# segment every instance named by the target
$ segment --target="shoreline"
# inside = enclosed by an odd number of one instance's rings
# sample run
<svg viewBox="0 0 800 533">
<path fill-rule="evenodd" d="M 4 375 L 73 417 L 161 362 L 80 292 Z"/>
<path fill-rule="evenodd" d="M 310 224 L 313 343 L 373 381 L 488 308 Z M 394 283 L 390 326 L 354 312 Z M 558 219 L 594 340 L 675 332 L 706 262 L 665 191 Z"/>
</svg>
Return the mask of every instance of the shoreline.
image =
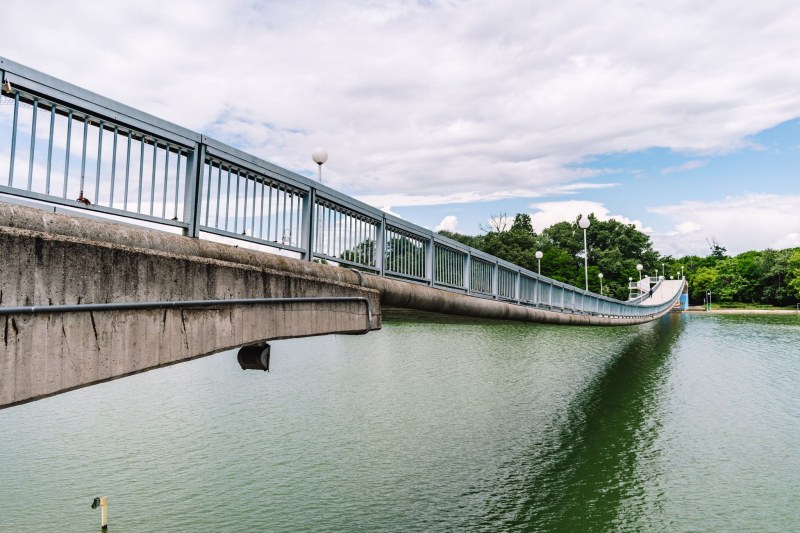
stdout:
<svg viewBox="0 0 800 533">
<path fill-rule="evenodd" d="M 763 314 L 786 315 L 800 315 L 800 312 L 796 310 L 782 309 L 715 309 L 708 311 L 701 309 L 688 309 L 684 312 L 696 314 L 741 314 L 745 315 L 750 314 Z"/>
</svg>

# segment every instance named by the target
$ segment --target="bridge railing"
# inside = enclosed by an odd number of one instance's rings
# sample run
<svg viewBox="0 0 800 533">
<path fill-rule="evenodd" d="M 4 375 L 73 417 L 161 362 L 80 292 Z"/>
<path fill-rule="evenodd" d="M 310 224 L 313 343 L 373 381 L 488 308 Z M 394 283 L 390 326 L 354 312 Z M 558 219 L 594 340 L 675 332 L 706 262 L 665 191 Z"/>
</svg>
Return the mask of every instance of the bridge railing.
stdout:
<svg viewBox="0 0 800 533">
<path fill-rule="evenodd" d="M 9 169 L 5 181 L 0 176 L 0 194 L 173 227 L 194 238 L 214 236 L 250 242 L 294 253 L 307 260 L 324 260 L 379 275 L 476 296 L 563 312 L 637 318 L 658 313 L 672 305 L 641 306 L 641 299 L 624 302 L 585 291 L 540 275 L 450 239 L 358 201 L 331 188 L 215 140 L 46 75 L 0 57 L 3 89 L 0 93 L 0 170 Z"/>
</svg>

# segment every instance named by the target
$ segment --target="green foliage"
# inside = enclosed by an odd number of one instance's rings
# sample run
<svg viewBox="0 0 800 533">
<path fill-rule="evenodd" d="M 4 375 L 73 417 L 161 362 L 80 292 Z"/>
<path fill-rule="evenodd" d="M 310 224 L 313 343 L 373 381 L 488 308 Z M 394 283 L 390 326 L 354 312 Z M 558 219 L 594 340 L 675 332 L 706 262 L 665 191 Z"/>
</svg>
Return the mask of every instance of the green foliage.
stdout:
<svg viewBox="0 0 800 533">
<path fill-rule="evenodd" d="M 737 258 L 725 258 L 717 263 L 715 281 L 711 284 L 712 292 L 712 300 L 727 302 L 740 301 L 740 298 L 749 292 L 751 283 L 742 274 L 740 270 L 740 264 Z"/>
<path fill-rule="evenodd" d="M 788 261 L 788 283 L 795 299 L 800 299 L 800 249 L 797 249 L 790 257 Z"/>
<path fill-rule="evenodd" d="M 712 290 L 712 292 L 716 293 L 716 288 L 717 270 L 713 268 L 703 266 L 696 270 L 690 279 L 689 287 L 690 295 L 690 299 L 695 302 L 702 302 L 708 290 Z"/>
</svg>

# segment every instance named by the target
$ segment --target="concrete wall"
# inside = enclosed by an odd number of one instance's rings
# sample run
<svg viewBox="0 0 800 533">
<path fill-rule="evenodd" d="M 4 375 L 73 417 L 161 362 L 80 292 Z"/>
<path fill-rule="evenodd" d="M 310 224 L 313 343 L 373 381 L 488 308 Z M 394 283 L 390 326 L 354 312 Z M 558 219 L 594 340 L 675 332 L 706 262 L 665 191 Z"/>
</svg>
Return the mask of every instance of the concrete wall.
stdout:
<svg viewBox="0 0 800 533">
<path fill-rule="evenodd" d="M 35 315 L 20 314 L 0 316 L 0 406 L 6 406 L 246 344 L 272 339 L 340 333 L 361 333 L 380 328 L 380 296 L 375 290 L 335 280 L 230 261 L 93 240 L 81 237 L 0 226 L 0 307 L 98 303 L 196 300 L 243 298 L 281 298 L 343 296 L 368 298 L 372 311 L 371 324 L 364 301 L 312 302 L 139 311 L 109 311 Z M 129 227 L 82 219 L 79 227 L 112 232 L 120 241 Z M 42 212 L 34 210 L 32 215 L 43 216 Z M 183 241 L 181 236 L 168 236 Z"/>
</svg>

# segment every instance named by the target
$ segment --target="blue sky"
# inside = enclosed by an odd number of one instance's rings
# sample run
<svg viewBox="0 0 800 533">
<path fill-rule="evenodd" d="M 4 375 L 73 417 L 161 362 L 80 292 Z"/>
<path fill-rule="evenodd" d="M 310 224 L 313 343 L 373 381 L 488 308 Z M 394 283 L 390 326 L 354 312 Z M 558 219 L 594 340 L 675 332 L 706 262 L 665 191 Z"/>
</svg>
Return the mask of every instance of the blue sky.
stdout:
<svg viewBox="0 0 800 533">
<path fill-rule="evenodd" d="M 5 0 L 1 55 L 210 136 L 288 168 L 313 177 L 312 149 L 323 146 L 331 154 L 324 168 L 326 183 L 423 226 L 477 233 L 493 214 L 530 212 L 536 229 L 587 212 L 634 223 L 650 234 L 658 250 L 668 254 L 707 253 L 708 241 L 714 238 L 731 252 L 800 245 L 800 70 L 796 58 L 800 56 L 800 5 L 793 1 L 701 3 L 573 0 L 558 3 L 521 0 L 477 1 L 210 1 L 206 2 L 131 0 L 103 3 Z"/>
</svg>

